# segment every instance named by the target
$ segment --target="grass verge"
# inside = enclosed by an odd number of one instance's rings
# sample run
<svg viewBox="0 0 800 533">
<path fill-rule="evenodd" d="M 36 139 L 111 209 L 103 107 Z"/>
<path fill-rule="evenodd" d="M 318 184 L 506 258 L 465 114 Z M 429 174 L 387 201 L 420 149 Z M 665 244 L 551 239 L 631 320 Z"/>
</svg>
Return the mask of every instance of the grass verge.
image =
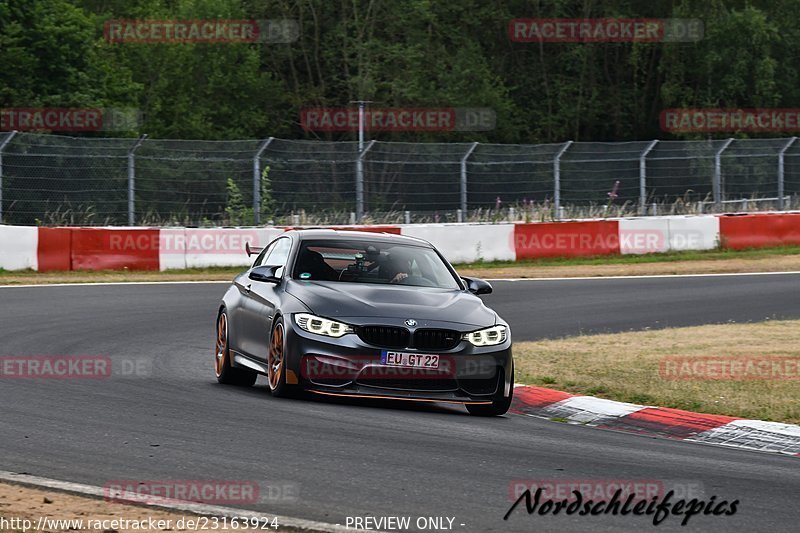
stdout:
<svg viewBox="0 0 800 533">
<path fill-rule="evenodd" d="M 159 271 L 108 270 L 100 271 L 80 271 L 48 272 L 42 273 L 30 270 L 22 271 L 4 271 L 0 268 L 0 285 L 71 283 L 103 283 L 126 282 L 159 282 L 182 281 L 230 281 L 238 274 L 245 270 L 245 267 L 216 267 L 211 268 Z"/>
<path fill-rule="evenodd" d="M 518 382 L 626 402 L 682 409 L 699 412 L 800 424 L 800 383 L 797 365 L 800 361 L 800 321 L 768 321 L 754 324 L 730 324 L 571 337 L 562 339 L 515 343 L 514 348 Z M 662 378 L 659 365 L 663 358 L 673 356 L 696 358 L 709 357 L 741 358 L 761 356 L 791 357 L 795 361 L 783 378 L 738 380 L 675 380 Z"/>
<path fill-rule="evenodd" d="M 677 252 L 658 254 L 572 258 L 553 258 L 512 262 L 489 262 L 455 265 L 460 275 L 488 278 L 531 278 L 628 276 L 647 275 L 800 271 L 800 246 L 734 251 L 728 250 Z M 24 284 L 115 282 L 202 281 L 229 281 L 245 267 L 219 267 L 211 268 L 164 271 L 85 271 L 41 273 L 32 271 L 17 271 L 11 272 L 0 269 L 0 285 Z"/>
<path fill-rule="evenodd" d="M 470 272 L 473 276 L 491 278 L 574 277 L 587 277 L 686 274 L 737 273 L 756 272 L 800 271 L 800 245 L 759 249 L 692 251 L 634 255 L 600 256 L 573 258 L 546 258 L 534 260 L 485 262 L 458 266 L 459 271 Z"/>
<path fill-rule="evenodd" d="M 504 268 L 510 266 L 556 266 L 560 265 L 579 266 L 606 264 L 639 264 L 702 260 L 725 260 L 735 258 L 749 258 L 770 257 L 776 255 L 800 255 L 800 246 L 783 246 L 778 247 L 736 250 L 724 249 L 672 252 L 644 254 L 613 255 L 580 257 L 546 258 L 517 261 L 498 261 L 475 263 L 471 265 L 483 268 Z"/>
</svg>

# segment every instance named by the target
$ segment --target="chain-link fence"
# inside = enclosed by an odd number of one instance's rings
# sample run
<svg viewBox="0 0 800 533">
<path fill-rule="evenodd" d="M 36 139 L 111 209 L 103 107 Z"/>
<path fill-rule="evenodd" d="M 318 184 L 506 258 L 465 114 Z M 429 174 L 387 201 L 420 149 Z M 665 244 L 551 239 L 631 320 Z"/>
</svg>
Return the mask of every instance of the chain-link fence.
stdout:
<svg viewBox="0 0 800 533">
<path fill-rule="evenodd" d="M 321 224 L 367 222 L 417 222 L 543 220 L 585 217 L 718 212 L 800 208 L 800 145 L 794 138 L 687 141 L 645 141 L 610 143 L 571 142 L 537 145 L 366 142 L 360 149 L 358 142 L 327 142 L 272 139 L 232 141 L 82 138 L 26 133 L 0 133 L 0 221 L 11 224 L 158 225 L 283 224 Z"/>
</svg>

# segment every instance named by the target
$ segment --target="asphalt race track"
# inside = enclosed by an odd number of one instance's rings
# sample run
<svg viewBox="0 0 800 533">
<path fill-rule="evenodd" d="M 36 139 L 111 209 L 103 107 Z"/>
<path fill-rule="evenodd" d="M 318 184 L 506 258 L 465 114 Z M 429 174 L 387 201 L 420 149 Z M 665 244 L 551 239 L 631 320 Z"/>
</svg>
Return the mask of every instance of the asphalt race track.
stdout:
<svg viewBox="0 0 800 533">
<path fill-rule="evenodd" d="M 656 528 L 660 531 L 734 530 L 779 532 L 797 530 L 800 459 L 650 438 L 512 415 L 494 419 L 472 418 L 462 408 L 344 401 L 271 399 L 263 377 L 252 390 L 218 385 L 213 377 L 212 350 L 215 311 L 225 284 L 195 284 L 75 286 L 0 288 L 0 356 L 53 355 L 105 355 L 116 363 L 142 361 L 139 371 L 102 380 L 46 380 L 0 379 L 0 469 L 99 486 L 115 480 L 254 480 L 261 484 L 294 488 L 284 497 L 246 507 L 260 511 L 344 525 L 347 516 L 455 516 L 454 531 L 640 531 L 653 528 L 651 518 L 598 516 L 528 516 L 520 506 L 507 522 L 502 519 L 511 504 L 508 487 L 514 480 L 587 479 L 682 481 L 702 487 L 706 498 L 741 501 L 735 517 L 694 516 L 686 528 L 673 516 Z M 496 292 L 485 299 L 511 323 L 515 341 L 572 334 L 780 318 L 800 318 L 800 274 L 773 275 L 590 280 L 494 282 Z"/>
<path fill-rule="evenodd" d="M 800 274 L 744 275 L 588 279 L 537 281 L 493 282 L 494 293 L 484 297 L 484 301 L 510 322 L 514 340 L 530 340 L 588 333 L 618 332 L 650 328 L 677 327 L 730 322 L 748 322 L 786 318 L 800 318 Z"/>
</svg>

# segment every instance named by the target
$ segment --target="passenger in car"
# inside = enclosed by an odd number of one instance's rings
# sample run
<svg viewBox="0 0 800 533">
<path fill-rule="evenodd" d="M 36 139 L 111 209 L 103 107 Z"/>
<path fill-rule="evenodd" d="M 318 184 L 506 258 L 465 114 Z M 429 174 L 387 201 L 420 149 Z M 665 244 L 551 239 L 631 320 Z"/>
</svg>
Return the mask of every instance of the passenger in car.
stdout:
<svg viewBox="0 0 800 533">
<path fill-rule="evenodd" d="M 325 262 L 324 257 L 318 252 L 305 248 L 298 257 L 298 271 L 304 274 L 310 274 L 309 278 L 304 276 L 304 279 L 332 281 L 338 280 L 339 276 L 336 270 Z"/>
</svg>

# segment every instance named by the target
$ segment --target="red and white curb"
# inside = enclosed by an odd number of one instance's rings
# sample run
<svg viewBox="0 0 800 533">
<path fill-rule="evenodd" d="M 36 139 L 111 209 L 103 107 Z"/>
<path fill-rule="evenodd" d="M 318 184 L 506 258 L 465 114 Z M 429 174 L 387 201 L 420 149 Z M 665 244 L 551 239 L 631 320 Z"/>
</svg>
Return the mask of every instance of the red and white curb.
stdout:
<svg viewBox="0 0 800 533">
<path fill-rule="evenodd" d="M 512 412 L 520 414 L 633 433 L 760 451 L 800 456 L 800 425 L 744 419 L 728 416 L 697 413 L 676 409 L 647 406 L 615 401 L 588 396 L 575 395 L 547 388 L 522 385 L 515 388 Z"/>
</svg>

